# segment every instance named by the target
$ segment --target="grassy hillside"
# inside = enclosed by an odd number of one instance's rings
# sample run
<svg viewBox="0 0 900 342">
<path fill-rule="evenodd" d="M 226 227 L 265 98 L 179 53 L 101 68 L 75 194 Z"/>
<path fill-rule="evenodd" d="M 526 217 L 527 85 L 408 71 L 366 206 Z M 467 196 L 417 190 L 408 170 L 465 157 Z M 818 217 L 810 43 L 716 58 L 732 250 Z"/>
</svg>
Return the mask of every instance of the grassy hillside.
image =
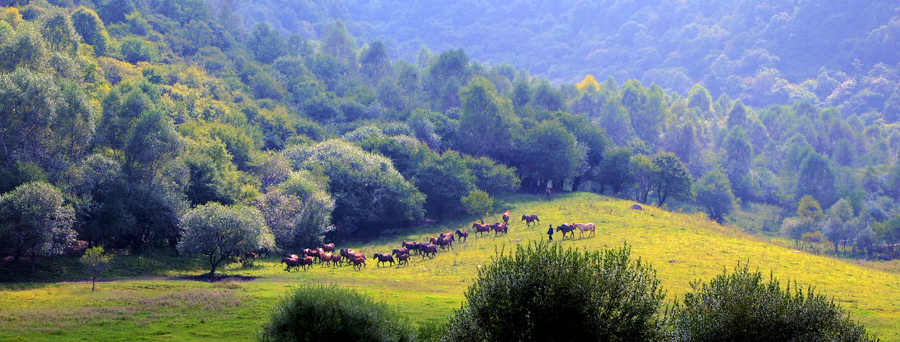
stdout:
<svg viewBox="0 0 900 342">
<path fill-rule="evenodd" d="M 495 252 L 511 250 L 515 244 L 546 238 L 547 225 L 576 221 L 597 223 L 599 236 L 563 240 L 559 233 L 554 236 L 556 242 L 574 248 L 593 249 L 623 245 L 626 241 L 633 249 L 633 255 L 652 264 L 657 271 L 670 300 L 679 299 L 695 279 L 706 281 L 726 269 L 731 270 L 739 262 L 745 262 L 782 280 L 793 279 L 831 296 L 869 329 L 886 341 L 900 340 L 900 332 L 894 327 L 900 314 L 900 275 L 871 269 L 863 266 L 775 246 L 696 216 L 672 213 L 653 208 L 637 211 L 629 210 L 631 203 L 586 193 L 559 195 L 549 202 L 534 196 L 520 195 L 506 198 L 515 222 L 506 236 L 471 237 L 467 243 L 456 243 L 454 250 L 440 253 L 433 259 L 414 257 L 409 266 L 379 268 L 370 260 L 368 267 L 360 272 L 348 267 L 335 269 L 318 266 L 307 272 L 284 272 L 277 261 L 260 262 L 255 268 L 242 269 L 236 263 L 226 268 L 227 274 L 246 277 L 212 284 L 188 279 L 205 271 L 201 269 L 162 272 L 168 277 L 133 278 L 101 283 L 97 292 L 91 293 L 89 284 L 81 282 L 64 282 L 49 284 L 0 284 L 0 341 L 79 340 L 165 339 L 186 340 L 253 340 L 272 306 L 290 288 L 303 283 L 331 283 L 354 288 L 397 306 L 417 322 L 440 321 L 458 307 L 479 266 L 489 263 Z M 421 240 L 438 232 L 462 228 L 467 222 L 447 222 L 421 228 L 416 234 L 383 239 L 358 246 L 346 246 L 371 254 L 396 248 L 402 240 Z M 514 218 L 533 212 L 541 218 L 540 226 L 528 228 Z"/>
</svg>

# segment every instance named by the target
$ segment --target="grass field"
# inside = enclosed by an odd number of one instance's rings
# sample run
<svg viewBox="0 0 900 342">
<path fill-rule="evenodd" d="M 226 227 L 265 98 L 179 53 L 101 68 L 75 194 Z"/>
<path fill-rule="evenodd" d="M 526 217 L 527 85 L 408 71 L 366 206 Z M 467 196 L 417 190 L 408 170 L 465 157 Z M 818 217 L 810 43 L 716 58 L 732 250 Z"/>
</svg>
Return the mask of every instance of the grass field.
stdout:
<svg viewBox="0 0 900 342">
<path fill-rule="evenodd" d="M 196 262 L 167 269 L 166 263 L 155 264 L 153 277 L 131 277 L 99 283 L 97 292 L 91 293 L 89 282 L 0 284 L 0 341 L 35 341 L 214 340 L 251 341 L 277 301 L 293 287 L 308 283 L 332 284 L 354 288 L 397 307 L 417 323 L 444 321 L 459 306 L 479 267 L 488 264 L 496 253 L 513 251 L 515 244 L 545 239 L 548 224 L 558 225 L 564 222 L 594 222 L 598 229 L 598 236 L 562 240 L 561 234 L 554 234 L 555 242 L 571 248 L 592 249 L 621 246 L 627 242 L 632 248 L 633 256 L 651 264 L 655 268 L 670 301 L 679 300 L 695 280 L 707 281 L 724 270 L 732 271 L 738 263 L 747 263 L 765 273 L 770 273 L 783 282 L 790 279 L 830 296 L 884 341 L 900 341 L 900 274 L 876 269 L 869 266 L 795 251 L 711 222 L 699 215 L 678 214 L 647 207 L 642 212 L 629 209 L 632 203 L 586 193 L 558 195 L 548 202 L 534 196 L 518 195 L 503 198 L 513 215 L 509 235 L 470 237 L 467 243 L 455 243 L 453 250 L 439 253 L 434 259 L 413 257 L 409 266 L 378 268 L 372 259 L 361 272 L 348 267 L 335 269 L 316 266 L 313 270 L 287 273 L 274 257 L 247 270 L 233 263 L 223 270 L 235 280 L 209 283 L 189 279 L 206 271 L 201 263 Z M 415 233 L 377 240 L 361 245 L 339 246 L 363 251 L 369 258 L 374 253 L 388 253 L 403 240 L 422 240 L 429 236 L 470 226 L 470 221 L 454 221 L 421 227 Z M 541 225 L 529 228 L 515 218 L 535 212 L 541 219 Z M 500 220 L 497 213 L 491 220 Z"/>
</svg>

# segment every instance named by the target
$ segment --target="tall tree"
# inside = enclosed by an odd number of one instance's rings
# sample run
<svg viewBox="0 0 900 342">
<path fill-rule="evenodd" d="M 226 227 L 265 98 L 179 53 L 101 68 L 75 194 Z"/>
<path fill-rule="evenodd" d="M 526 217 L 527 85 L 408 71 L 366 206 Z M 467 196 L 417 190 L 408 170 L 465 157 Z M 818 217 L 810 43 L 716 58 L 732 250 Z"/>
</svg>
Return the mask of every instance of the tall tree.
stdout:
<svg viewBox="0 0 900 342">
<path fill-rule="evenodd" d="M 514 138 L 518 135 L 521 128 L 517 117 L 513 112 L 511 102 L 507 99 L 500 97 L 492 83 L 483 77 L 476 77 L 466 86 L 459 90 L 459 94 L 462 104 L 458 135 L 460 147 L 463 152 L 477 156 L 488 156 L 503 162 L 509 162 L 511 153 L 514 147 Z"/>
<path fill-rule="evenodd" d="M 801 197 L 806 195 L 810 195 L 826 207 L 831 205 L 836 201 L 835 197 L 836 193 L 835 186 L 835 176 L 827 158 L 815 152 L 811 152 L 803 161 L 800 166 L 797 183 L 797 197 Z"/>
<path fill-rule="evenodd" d="M 682 162 L 674 154 L 667 152 L 660 152 L 653 158 L 653 163 L 656 167 L 656 171 L 654 189 L 658 198 L 658 205 L 662 206 L 669 197 L 682 200 L 691 200 L 695 195 L 693 184 L 693 179 Z"/>
<path fill-rule="evenodd" d="M 710 218 L 714 219 L 719 222 L 723 222 L 725 215 L 731 212 L 735 197 L 732 192 L 730 183 L 727 176 L 720 170 L 717 169 L 704 174 L 698 183 L 697 196 L 697 201 L 706 208 Z"/>
<path fill-rule="evenodd" d="M 575 175 L 576 171 L 580 168 L 581 162 L 585 157 L 584 153 L 577 146 L 577 141 L 574 135 L 566 130 L 557 120 L 547 120 L 539 123 L 527 131 L 521 148 L 520 169 L 524 173 L 542 180 L 542 184 L 548 181 L 554 181 L 554 185 L 561 185 L 563 181 Z"/>
<path fill-rule="evenodd" d="M 728 134 L 725 139 L 723 148 L 725 153 L 724 164 L 725 172 L 735 192 L 735 195 L 744 199 L 750 199 L 749 182 L 745 180 L 751 168 L 754 155 L 752 146 L 744 129 L 739 126 L 735 126 Z"/>
</svg>

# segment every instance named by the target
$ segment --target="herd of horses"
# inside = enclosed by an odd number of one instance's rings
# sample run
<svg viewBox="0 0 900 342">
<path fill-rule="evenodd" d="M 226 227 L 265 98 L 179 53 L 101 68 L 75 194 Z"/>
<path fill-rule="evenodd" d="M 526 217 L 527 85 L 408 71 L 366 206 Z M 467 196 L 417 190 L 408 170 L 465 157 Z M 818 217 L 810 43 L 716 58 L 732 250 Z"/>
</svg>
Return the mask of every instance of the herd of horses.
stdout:
<svg viewBox="0 0 900 342">
<path fill-rule="evenodd" d="M 281 263 L 286 265 L 286 271 L 290 272 L 292 268 L 308 270 L 318 263 L 324 266 L 343 267 L 345 263 L 353 266 L 357 271 L 367 266 L 366 262 L 368 258 L 362 253 L 349 249 L 340 249 L 335 254 L 335 244 L 329 243 L 314 249 L 302 249 L 299 254 L 291 254 L 282 258 Z M 442 233 L 435 237 L 430 237 L 427 242 L 408 242 L 404 240 L 399 248 L 393 249 L 391 253 L 374 253 L 371 259 L 377 261 L 376 268 L 386 264 L 409 265 L 410 255 L 417 255 L 424 259 L 425 257 L 434 258 L 439 250 L 453 249 L 453 242 L 466 242 L 470 232 L 458 229 L 453 233 Z M 497 236 L 508 233 L 510 215 L 509 211 L 505 211 L 502 216 L 503 222 L 488 224 L 473 222 L 471 227 L 477 236 L 492 232 Z M 563 232 L 563 239 L 570 232 L 574 239 L 575 229 L 579 229 L 584 238 L 584 232 L 589 231 L 589 236 L 594 236 L 596 227 L 593 223 L 565 223 L 555 228 L 557 232 Z M 526 226 L 536 226 L 541 222 L 536 214 L 529 215 L 523 215 L 521 221 L 526 222 Z"/>
</svg>

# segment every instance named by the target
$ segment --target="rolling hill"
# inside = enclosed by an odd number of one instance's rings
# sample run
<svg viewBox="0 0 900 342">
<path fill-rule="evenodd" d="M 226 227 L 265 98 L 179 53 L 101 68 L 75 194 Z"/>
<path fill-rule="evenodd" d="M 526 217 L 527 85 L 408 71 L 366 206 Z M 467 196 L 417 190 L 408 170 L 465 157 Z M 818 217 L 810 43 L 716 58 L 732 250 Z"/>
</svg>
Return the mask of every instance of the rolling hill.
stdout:
<svg viewBox="0 0 900 342">
<path fill-rule="evenodd" d="M 594 249 L 630 245 L 634 257 L 650 263 L 657 271 L 670 302 L 681 298 L 695 280 L 707 281 L 724 270 L 730 271 L 739 263 L 746 263 L 783 281 L 791 279 L 804 288 L 810 286 L 832 297 L 870 330 L 886 341 L 900 340 L 895 322 L 900 313 L 900 274 L 875 270 L 865 265 L 792 250 L 713 222 L 699 215 L 690 215 L 649 207 L 642 211 L 630 210 L 631 202 L 585 193 L 570 193 L 545 201 L 540 197 L 520 194 L 501 198 L 514 215 L 509 235 L 473 237 L 464 243 L 456 242 L 453 250 L 441 252 L 433 259 L 413 257 L 409 266 L 379 267 L 370 260 L 367 268 L 357 272 L 350 267 L 336 268 L 317 266 L 308 271 L 285 273 L 274 257 L 246 270 L 234 263 L 223 270 L 231 277 L 224 281 L 209 283 L 191 280 L 206 270 L 201 263 L 188 270 L 159 266 L 155 276 L 124 278 L 98 284 L 99 291 L 91 293 L 89 284 L 82 282 L 0 285 L 0 330 L 8 333 L 0 335 L 0 341 L 35 340 L 121 340 L 134 338 L 192 340 L 253 340 L 272 307 L 290 288 L 307 283 L 324 283 L 354 288 L 397 307 L 416 323 L 441 322 L 464 300 L 464 293 L 481 266 L 491 262 L 496 253 L 510 253 L 516 244 L 546 239 L 546 227 L 564 222 L 594 222 L 598 228 L 598 236 L 567 238 L 555 233 L 555 242 L 571 248 Z M 450 221 L 421 227 L 415 234 L 391 237 L 349 246 L 368 255 L 397 248 L 402 240 L 421 240 L 444 231 L 466 228 L 468 221 Z M 541 218 L 541 225 L 529 227 L 515 218 L 534 212 Z M 128 255 L 131 263 L 154 261 Z"/>
</svg>

